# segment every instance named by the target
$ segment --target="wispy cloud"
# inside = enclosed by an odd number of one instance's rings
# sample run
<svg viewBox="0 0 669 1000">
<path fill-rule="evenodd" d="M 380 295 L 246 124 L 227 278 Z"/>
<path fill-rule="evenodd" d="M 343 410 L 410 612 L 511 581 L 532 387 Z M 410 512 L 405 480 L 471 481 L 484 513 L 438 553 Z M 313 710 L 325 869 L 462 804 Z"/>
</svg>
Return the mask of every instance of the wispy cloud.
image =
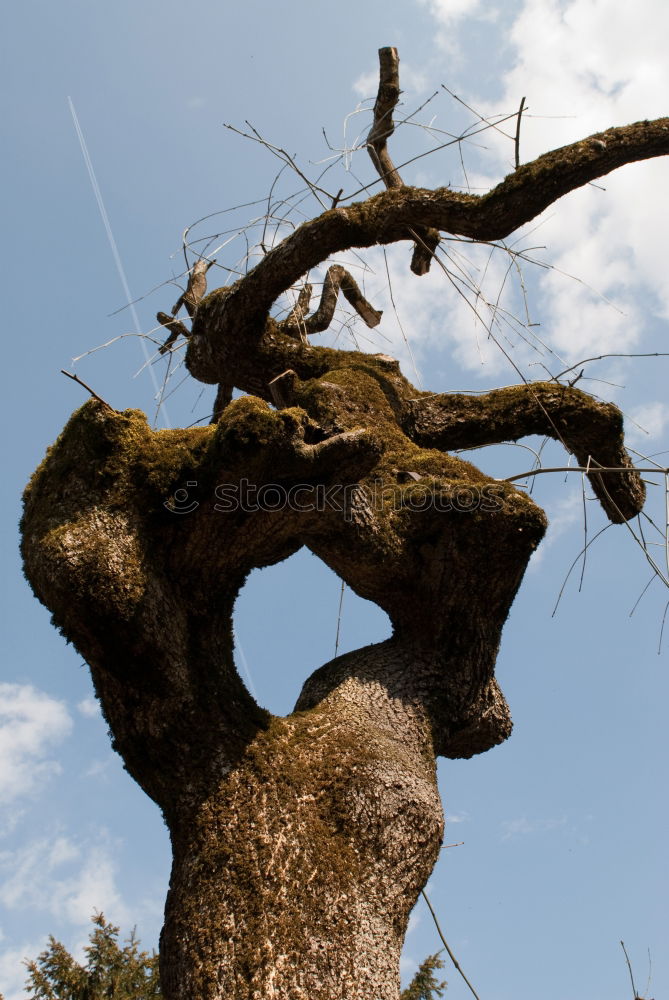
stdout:
<svg viewBox="0 0 669 1000">
<path fill-rule="evenodd" d="M 531 117 L 524 119 L 521 134 L 521 160 L 528 160 L 543 152 L 611 126 L 665 114 L 669 72 L 663 40 L 669 32 L 669 7 L 654 0 L 642 0 L 641 6 L 615 5 L 601 1 L 559 3 L 554 0 L 526 0 L 510 32 L 516 58 L 502 82 L 502 96 L 495 110 L 517 107 L 522 95 L 526 95 Z M 569 195 L 550 215 L 541 235 L 549 243 L 552 262 L 586 284 L 566 280 L 553 271 L 541 278 L 544 311 L 556 348 L 574 358 L 609 350 L 635 349 L 642 331 L 633 301 L 638 295 L 663 315 L 669 314 L 669 292 L 664 271 L 666 230 L 669 223 L 669 205 L 656 194 L 662 188 L 666 165 L 654 161 L 640 166 L 629 166 L 606 177 L 599 187 L 591 186 Z M 512 167 L 512 144 L 490 134 L 504 172 Z M 651 33 L 638 31 L 640 17 L 654 26 Z"/>
<path fill-rule="evenodd" d="M 87 718 L 93 718 L 101 715 L 99 703 L 92 697 L 88 697 L 81 700 L 77 705 L 77 709 L 81 715 Z"/>
<path fill-rule="evenodd" d="M 567 823 L 566 817 L 562 817 L 530 820 L 525 816 L 511 820 L 503 821 L 501 825 L 502 831 L 502 840 L 507 840 L 523 836 L 533 835 L 552 831 L 566 827 Z"/>
<path fill-rule="evenodd" d="M 468 822 L 470 818 L 468 813 L 465 810 L 460 812 L 448 812 L 446 815 L 446 825 L 457 824 Z"/>
<path fill-rule="evenodd" d="M 0 953 L 0 979 L 5 1000 L 24 1000 L 25 996 L 24 986 L 27 976 L 25 961 L 36 957 L 43 949 L 46 943 L 43 939 L 30 942 L 25 942 L 19 946 L 3 949 Z"/>
<path fill-rule="evenodd" d="M 406 61 L 401 61 L 401 87 L 405 100 L 407 95 L 421 93 L 429 84 L 428 76 L 423 69 L 418 69 Z M 370 101 L 370 109 L 375 99 L 379 84 L 379 71 L 377 66 L 362 74 L 354 81 L 352 88 L 355 94 L 363 101 Z M 368 126 L 371 127 L 371 117 Z"/>
<path fill-rule="evenodd" d="M 438 27 L 436 41 L 439 48 L 450 56 L 452 62 L 459 63 L 462 59 L 462 54 L 456 29 L 463 21 L 496 21 L 499 16 L 499 10 L 495 5 L 477 0 L 419 0 L 420 4 L 427 9 L 434 18 Z"/>
<path fill-rule="evenodd" d="M 656 195 L 665 185 L 666 163 L 651 161 L 613 172 L 601 181 L 571 194 L 525 229 L 535 230 L 529 243 L 547 245 L 535 254 L 551 266 L 543 271 L 524 265 L 526 275 L 536 275 L 539 290 L 533 297 L 532 338 L 535 332 L 567 363 L 607 352 L 631 352 L 641 349 L 647 315 L 669 316 L 669 288 L 665 274 L 665 247 L 669 218 L 669 203 Z M 669 7 L 658 0 L 641 0 L 636 6 L 612 5 L 604 0 L 524 0 L 505 36 L 508 69 L 499 80 L 499 96 L 494 105 L 473 92 L 462 96 L 484 115 L 514 112 L 524 94 L 528 108 L 521 127 L 521 162 L 610 126 L 664 115 L 669 76 L 664 40 L 669 32 Z M 524 372 L 530 362 L 543 363 L 539 344 L 526 345 L 504 317 L 524 315 L 518 285 L 505 276 L 509 261 L 501 253 L 486 270 L 483 250 L 467 250 L 473 276 L 483 276 L 478 319 L 453 286 L 443 281 L 437 297 L 427 279 L 413 280 L 414 292 L 401 280 L 402 301 L 410 301 L 415 338 L 432 341 L 436 328 L 462 368 L 491 377 L 512 369 L 486 331 L 484 323 L 496 317 L 495 337 Z M 419 0 L 436 21 L 437 43 L 458 47 L 461 29 L 481 18 L 497 17 L 496 9 L 474 0 Z M 492 130 L 484 134 L 486 156 L 477 163 L 464 146 L 465 161 L 472 159 L 469 177 L 473 191 L 495 183 L 514 168 L 514 141 Z M 432 160 L 426 160 L 426 183 L 444 183 L 444 177 L 429 178 Z M 504 284 L 504 293 L 495 317 L 496 293 Z M 639 32 L 639 21 L 654 25 L 652 32 Z M 536 367 L 532 377 L 540 377 L 543 371 Z"/>
<path fill-rule="evenodd" d="M 626 438 L 642 450 L 645 443 L 663 433 L 669 424 L 669 404 L 662 401 L 646 402 L 632 410 L 626 423 Z"/>
<path fill-rule="evenodd" d="M 65 739 L 72 730 L 72 720 L 64 703 L 29 685 L 0 683 L 0 804 L 6 804 L 22 797 L 33 795 L 48 778 L 60 772 L 60 764 L 49 756 L 53 746 Z"/>
<path fill-rule="evenodd" d="M 87 925 L 94 910 L 102 910 L 124 925 L 132 919 L 121 899 L 116 886 L 115 848 L 108 834 L 103 830 L 95 841 L 61 835 L 34 839 L 16 850 L 0 852 L 0 902 L 9 910 L 34 910 L 51 913 L 55 919 L 82 927 Z"/>
</svg>

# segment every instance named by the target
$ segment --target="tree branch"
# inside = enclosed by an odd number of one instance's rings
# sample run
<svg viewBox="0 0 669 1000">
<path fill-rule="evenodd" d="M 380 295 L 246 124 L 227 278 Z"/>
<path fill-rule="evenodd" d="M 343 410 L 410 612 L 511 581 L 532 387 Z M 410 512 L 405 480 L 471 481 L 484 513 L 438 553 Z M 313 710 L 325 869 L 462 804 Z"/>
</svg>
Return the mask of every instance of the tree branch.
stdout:
<svg viewBox="0 0 669 1000">
<path fill-rule="evenodd" d="M 373 123 L 367 138 L 367 146 L 370 157 L 376 169 L 387 188 L 404 186 L 401 178 L 391 159 L 387 147 L 387 140 L 394 132 L 393 112 L 400 98 L 399 69 L 399 58 L 396 47 L 384 47 L 379 50 L 379 86 L 373 112 Z"/>
<path fill-rule="evenodd" d="M 367 146 L 370 157 L 381 178 L 388 189 L 404 187 L 403 182 L 397 169 L 394 165 L 387 148 L 387 141 L 394 131 L 393 113 L 400 97 L 399 70 L 399 57 L 396 49 L 392 47 L 379 48 L 379 87 L 373 113 L 373 123 L 367 138 Z M 439 231 L 433 228 L 429 229 L 420 227 L 416 232 L 411 234 L 416 240 L 410 269 L 417 275 L 424 275 L 429 269 L 432 258 L 439 243 L 440 237 Z"/>
<path fill-rule="evenodd" d="M 476 240 L 491 241 L 506 237 L 564 195 L 625 164 L 669 154 L 669 117 L 610 129 L 540 156 L 529 164 L 522 165 L 487 194 L 477 195 L 457 193 L 445 187 L 431 190 L 408 187 L 394 188 L 362 202 L 332 209 L 305 223 L 267 254 L 251 272 L 230 287 L 214 292 L 201 301 L 194 322 L 187 363 L 192 374 L 198 379 L 198 360 L 203 338 L 213 340 L 225 330 L 225 337 L 246 337 L 260 331 L 274 300 L 307 272 L 329 256 L 351 248 L 393 243 L 406 239 L 408 227 L 425 226 Z"/>
<path fill-rule="evenodd" d="M 205 294 L 207 289 L 206 272 L 216 261 L 202 258 L 197 261 L 189 273 L 186 291 L 182 294 L 172 308 L 172 316 L 176 316 L 182 306 L 186 308 L 189 316 L 193 316 L 199 302 Z"/>
<path fill-rule="evenodd" d="M 373 308 L 363 295 L 350 273 L 342 265 L 332 265 L 327 272 L 318 309 L 310 316 L 305 318 L 305 314 L 311 295 L 312 286 L 308 284 L 303 287 L 298 298 L 298 302 L 287 319 L 279 327 L 293 336 L 293 330 L 299 330 L 302 335 L 300 339 L 306 343 L 306 334 L 312 334 L 326 330 L 330 325 L 335 311 L 338 293 L 340 289 L 347 300 L 370 328 L 378 326 L 383 313 Z"/>
<path fill-rule="evenodd" d="M 622 414 L 613 404 L 600 403 L 576 388 L 547 382 L 507 387 L 477 396 L 454 394 L 431 395 L 408 402 L 404 427 L 406 434 L 423 447 L 437 447 L 445 450 L 464 449 L 510 441 L 532 434 L 541 434 L 560 441 L 587 471 L 592 487 L 610 520 L 619 523 L 639 514 L 645 499 L 645 488 L 624 446 Z"/>
<path fill-rule="evenodd" d="M 160 325 L 164 326 L 170 332 L 164 343 L 157 349 L 161 355 L 167 353 L 170 349 L 173 343 L 181 336 L 184 340 L 188 340 L 190 336 L 190 332 L 181 321 L 161 311 L 157 311 L 156 317 Z"/>
</svg>

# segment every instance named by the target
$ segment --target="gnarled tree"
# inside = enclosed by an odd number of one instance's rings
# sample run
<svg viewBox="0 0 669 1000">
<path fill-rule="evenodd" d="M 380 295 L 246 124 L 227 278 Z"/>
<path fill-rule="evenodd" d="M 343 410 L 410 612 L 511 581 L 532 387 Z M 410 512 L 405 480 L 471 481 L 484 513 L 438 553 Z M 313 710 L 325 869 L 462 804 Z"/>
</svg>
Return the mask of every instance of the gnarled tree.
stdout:
<svg viewBox="0 0 669 1000">
<path fill-rule="evenodd" d="M 470 757 L 508 738 L 510 712 L 493 674 L 500 634 L 531 554 L 545 532 L 545 515 L 528 496 L 447 452 L 539 433 L 559 440 L 585 470 L 610 520 L 620 523 L 641 511 L 645 490 L 624 448 L 620 411 L 556 380 L 502 388 L 482 396 L 425 393 L 411 386 L 391 357 L 313 347 L 307 338 L 328 325 L 340 290 L 370 326 L 380 318 L 342 266 L 330 269 L 320 306 L 310 315 L 311 288 L 304 284 L 294 310 L 280 323 L 270 313 L 277 298 L 323 260 L 346 249 L 407 240 L 414 244 L 413 271 L 425 273 L 443 232 L 487 241 L 505 237 L 564 194 L 624 164 L 669 153 L 669 118 L 616 128 L 544 155 L 517 170 L 483 197 L 404 186 L 386 150 L 399 89 L 395 49 L 381 49 L 381 84 L 368 144 L 387 190 L 360 203 L 334 206 L 297 229 L 233 286 L 205 294 L 206 264 L 200 263 L 171 315 L 159 314 L 171 342 L 188 336 L 187 366 L 194 379 L 219 386 L 214 423 L 207 427 L 155 432 L 140 411 L 117 412 L 95 398 L 76 412 L 36 473 L 26 491 L 23 550 L 27 576 L 57 625 L 87 660 L 115 744 L 129 772 L 163 811 L 172 838 L 173 866 L 161 944 L 161 978 L 168 1000 L 289 997 L 310 1000 L 397 998 L 399 955 L 410 912 L 437 859 L 444 825 L 435 778 L 435 757 Z M 308 677 L 292 714 L 275 718 L 256 704 L 234 668 L 231 618 L 235 599 L 249 571 L 281 560 L 306 545 L 359 594 L 383 607 L 393 623 L 393 638 L 334 659 Z M 182 304 L 192 316 L 191 331 L 175 315 Z M 233 386 L 246 394 L 231 402 Z"/>
</svg>

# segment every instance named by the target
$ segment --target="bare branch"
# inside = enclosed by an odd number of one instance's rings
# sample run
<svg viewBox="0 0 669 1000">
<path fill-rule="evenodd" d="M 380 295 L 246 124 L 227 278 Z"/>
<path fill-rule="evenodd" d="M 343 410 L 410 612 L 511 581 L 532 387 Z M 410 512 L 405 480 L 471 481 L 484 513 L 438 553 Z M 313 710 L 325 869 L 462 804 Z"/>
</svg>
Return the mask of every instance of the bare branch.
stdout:
<svg viewBox="0 0 669 1000">
<path fill-rule="evenodd" d="M 373 308 L 363 295 L 350 273 L 342 265 L 334 265 L 329 268 L 327 273 L 320 304 L 318 310 L 307 319 L 305 324 L 308 334 L 323 331 L 330 325 L 336 304 L 337 294 L 340 289 L 349 303 L 361 317 L 369 328 L 373 328 L 379 324 L 382 313 Z"/>
<path fill-rule="evenodd" d="M 308 334 L 312 334 L 326 330 L 332 321 L 340 289 L 347 300 L 361 317 L 369 328 L 378 326 L 383 313 L 373 308 L 363 295 L 350 273 L 342 265 L 332 265 L 327 271 L 320 302 L 318 309 L 311 316 L 305 317 L 313 287 L 307 283 L 301 291 L 296 305 L 287 318 L 280 326 L 283 331 L 306 343 Z"/>
<path fill-rule="evenodd" d="M 396 49 L 392 47 L 384 47 L 379 50 L 379 87 L 373 113 L 373 123 L 367 138 L 367 146 L 370 157 L 381 178 L 388 189 L 403 187 L 403 182 L 398 171 L 394 165 L 387 148 L 387 140 L 394 132 L 393 112 L 399 100 L 400 93 L 399 76 L 399 57 Z M 424 275 L 429 269 L 431 260 L 441 238 L 437 229 L 421 229 L 419 233 L 413 234 L 416 238 L 415 247 L 411 265 L 411 270 L 418 275 Z"/>
<path fill-rule="evenodd" d="M 65 375 L 87 390 L 90 393 L 91 397 L 95 399 L 111 411 L 113 407 L 103 399 L 89 386 L 76 375 L 65 370 L 61 370 L 61 373 Z"/>
<path fill-rule="evenodd" d="M 393 112 L 399 100 L 400 93 L 399 76 L 399 59 L 397 51 L 394 47 L 379 48 L 379 86 L 373 113 L 373 123 L 367 138 L 368 151 L 374 165 L 387 188 L 394 188 L 404 186 L 401 178 L 393 164 L 387 149 L 387 140 L 394 132 Z"/>
<path fill-rule="evenodd" d="M 179 336 L 187 340 L 190 336 L 190 332 L 181 321 L 174 318 L 181 308 L 185 307 L 190 317 L 193 317 L 198 304 L 205 294 L 207 289 L 206 272 L 216 261 L 200 258 L 190 270 L 186 289 L 179 298 L 172 308 L 171 316 L 159 310 L 155 316 L 159 323 L 169 331 L 169 335 L 159 349 L 161 355 L 166 353 Z M 186 230 L 184 236 L 184 253 L 186 245 L 185 240 Z"/>
<path fill-rule="evenodd" d="M 515 137 L 515 164 L 516 170 L 520 165 L 520 155 L 519 151 L 520 135 L 521 120 L 526 98 L 523 96 L 519 107 Z"/>
<path fill-rule="evenodd" d="M 422 889 L 421 893 L 430 911 L 438 933 L 441 940 L 451 960 L 476 1000 L 479 1000 L 478 995 L 464 973 L 447 942 L 440 927 L 436 914 L 424 889 Z"/>
<path fill-rule="evenodd" d="M 166 353 L 170 350 L 171 346 L 180 336 L 187 340 L 190 336 L 190 332 L 181 321 L 161 311 L 157 311 L 156 317 L 159 323 L 169 331 L 169 335 L 162 345 L 158 349 L 161 355 Z"/>
<path fill-rule="evenodd" d="M 485 195 L 461 194 L 446 188 L 431 190 L 406 187 L 385 191 L 363 202 L 335 208 L 300 226 L 226 293 L 224 304 L 215 293 L 198 312 L 193 333 L 209 336 L 224 327 L 228 336 L 245 336 L 261 327 L 275 299 L 312 268 L 331 255 L 351 248 L 393 243 L 406 239 L 408 227 L 431 226 L 452 234 L 485 241 L 502 239 L 535 217 L 562 196 L 623 165 L 669 153 L 669 118 L 664 118 L 611 129 L 546 154 L 522 166 Z M 197 367 L 193 352 L 189 362 L 193 375 Z"/>
<path fill-rule="evenodd" d="M 186 290 L 180 297 L 172 308 L 172 316 L 175 316 L 183 305 L 192 318 L 199 302 L 205 294 L 207 289 L 206 274 L 208 270 L 215 262 L 215 260 L 208 260 L 201 258 L 194 265 L 189 274 L 188 282 Z"/>
</svg>

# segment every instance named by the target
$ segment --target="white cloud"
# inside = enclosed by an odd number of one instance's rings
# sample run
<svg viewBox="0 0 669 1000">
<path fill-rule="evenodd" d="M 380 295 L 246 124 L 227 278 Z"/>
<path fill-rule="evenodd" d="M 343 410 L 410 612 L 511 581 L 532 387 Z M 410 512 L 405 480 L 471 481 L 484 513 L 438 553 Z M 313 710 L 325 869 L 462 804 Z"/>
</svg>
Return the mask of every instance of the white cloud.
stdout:
<svg viewBox="0 0 669 1000">
<path fill-rule="evenodd" d="M 468 812 L 459 812 L 461 813 L 453 812 L 454 813 L 449 812 L 446 816 L 446 825 L 456 824 L 468 822 L 470 818 Z"/>
<path fill-rule="evenodd" d="M 626 436 L 628 440 L 643 450 L 645 445 L 661 435 L 669 424 L 669 404 L 660 401 L 646 403 L 632 410 L 626 420 Z"/>
<path fill-rule="evenodd" d="M 0 986 L 5 1000 L 24 1000 L 25 996 L 24 986 L 27 976 L 25 961 L 34 959 L 44 949 L 46 942 L 42 940 L 29 943 L 25 943 L 17 947 L 4 949 L 0 954 Z"/>
<path fill-rule="evenodd" d="M 524 0 L 504 40 L 510 43 L 509 69 L 500 80 L 500 96 L 493 106 L 472 93 L 464 97 L 484 115 L 515 110 L 525 94 L 529 110 L 522 123 L 520 150 L 523 163 L 544 152 L 612 126 L 665 115 L 669 76 L 665 39 L 669 34 L 669 6 L 657 0 L 640 0 L 636 5 L 611 4 L 609 0 Z M 661 159 L 616 170 L 595 185 L 573 192 L 529 225 L 542 227 L 531 242 L 547 244 L 546 261 L 579 279 L 571 281 L 553 270 L 540 277 L 540 296 L 536 298 L 542 337 L 571 362 L 594 354 L 640 349 L 645 311 L 669 317 L 669 286 L 666 281 L 666 233 L 669 226 L 669 202 L 659 195 L 667 184 L 667 163 Z M 458 27 L 483 15 L 477 0 L 421 0 L 440 27 L 451 26 L 451 44 L 458 44 Z M 491 131 L 481 136 L 491 153 L 485 169 L 498 180 L 513 168 L 513 141 Z M 476 368 L 475 350 L 461 344 L 455 356 L 467 368 Z M 514 360 L 528 361 L 529 354 L 513 350 Z M 472 183 L 478 186 L 484 178 L 471 172 Z"/>
<path fill-rule="evenodd" d="M 423 5 L 427 7 L 429 11 L 437 20 L 443 24 L 448 25 L 465 18 L 469 18 L 480 12 L 481 8 L 481 4 L 480 0 L 419 0 Z"/>
<path fill-rule="evenodd" d="M 82 772 L 83 776 L 87 778 L 96 777 L 98 778 L 108 773 L 115 763 L 114 757 L 111 754 L 105 757 L 92 760 Z"/>
<path fill-rule="evenodd" d="M 0 683 L 0 803 L 8 803 L 20 797 L 33 794 L 46 779 L 60 771 L 59 762 L 48 758 L 50 748 L 67 737 L 72 730 L 72 721 L 65 704 L 28 685 Z"/>
<path fill-rule="evenodd" d="M 429 84 L 429 78 L 423 69 L 416 69 L 413 65 L 400 59 L 400 78 L 402 94 L 421 93 Z M 379 82 L 379 73 L 378 66 L 362 74 L 355 80 L 352 86 L 353 92 L 363 101 L 369 101 L 369 109 L 371 110 L 378 90 Z M 395 118 L 402 117 L 396 113 Z M 369 126 L 371 126 L 371 116 Z"/>
<path fill-rule="evenodd" d="M 448 55 L 450 70 L 462 65 L 465 47 L 461 45 L 457 30 L 463 22 L 495 22 L 499 19 L 500 11 L 495 5 L 479 0 L 418 0 L 434 18 L 438 27 L 435 39 L 437 46 Z"/>
<path fill-rule="evenodd" d="M 51 913 L 58 921 L 66 921 L 74 925 L 87 926 L 95 909 L 113 915 L 114 921 L 128 924 L 129 916 L 116 888 L 115 873 L 114 846 L 104 831 L 96 842 L 79 840 L 61 835 L 33 840 L 15 851 L 5 851 L 0 854 L 0 872 L 3 876 L 0 886 L 0 902 L 9 909 L 32 910 Z"/>
<path fill-rule="evenodd" d="M 516 837 L 551 831 L 565 827 L 567 822 L 566 817 L 544 819 L 542 820 L 529 820 L 524 816 L 515 819 L 502 822 L 502 839 L 505 840 L 511 839 Z"/>
<path fill-rule="evenodd" d="M 90 934 L 90 920 L 93 913 L 102 911 L 114 922 L 128 928 L 137 917 L 137 912 L 131 915 L 121 899 L 116 886 L 115 846 L 106 831 L 102 831 L 94 841 L 60 835 L 39 838 L 25 844 L 17 850 L 0 852 L 0 904 L 9 912 L 34 914 L 36 926 L 48 920 L 47 930 L 55 932 L 76 958 L 81 959 Z M 22 988 L 26 978 L 24 959 L 33 959 L 45 948 L 46 939 L 17 946 L 14 941 L 0 953 L 0 988 L 7 1000 L 22 1000 L 25 994 Z M 75 929 L 75 939 L 68 932 L 68 926 Z"/>
<path fill-rule="evenodd" d="M 517 59 L 503 81 L 502 107 L 517 106 L 521 96 L 526 94 L 531 115 L 568 117 L 525 118 L 521 135 L 521 160 L 610 127 L 665 114 L 669 72 L 664 39 L 669 31 L 669 7 L 654 0 L 642 0 L 634 5 L 613 5 L 602 0 L 572 0 L 566 4 L 551 0 L 526 0 L 510 32 Z M 669 207 L 657 194 L 666 184 L 667 164 L 658 161 L 640 166 L 630 165 L 598 181 L 606 193 L 591 186 L 568 196 L 550 211 L 552 217 L 541 233 L 549 243 L 551 260 L 612 300 L 626 315 L 616 313 L 581 286 L 560 281 L 553 272 L 542 281 L 545 303 L 558 349 L 585 356 L 609 345 L 609 350 L 634 348 L 641 332 L 631 301 L 632 296 L 663 295 L 656 307 L 666 315 L 669 311 L 669 291 L 665 277 L 665 236 L 669 222 Z M 509 162 L 512 150 L 509 142 L 504 153 L 498 144 L 498 152 Z M 651 32 L 638 30 L 642 23 L 654 25 Z"/>
<path fill-rule="evenodd" d="M 93 718 L 101 715 L 99 704 L 95 698 L 91 697 L 84 698 L 77 704 L 77 708 L 81 715 L 87 718 Z"/>
</svg>

